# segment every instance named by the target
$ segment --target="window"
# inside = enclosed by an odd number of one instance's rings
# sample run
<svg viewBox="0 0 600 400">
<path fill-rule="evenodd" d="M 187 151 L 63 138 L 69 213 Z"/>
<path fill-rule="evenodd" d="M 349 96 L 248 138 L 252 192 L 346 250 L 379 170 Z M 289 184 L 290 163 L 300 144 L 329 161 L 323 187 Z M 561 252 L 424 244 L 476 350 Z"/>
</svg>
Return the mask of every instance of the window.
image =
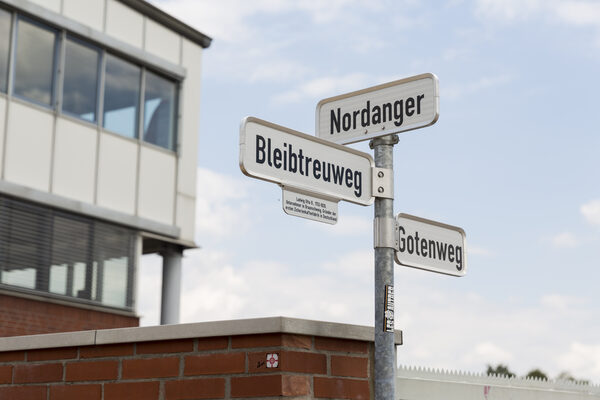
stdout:
<svg viewBox="0 0 600 400">
<path fill-rule="evenodd" d="M 15 287 L 35 292 L 79 299 L 88 302 L 125 309 L 131 309 L 133 305 L 133 292 L 135 241 L 136 235 L 132 230 L 70 213 L 0 195 L 0 287 L 5 286 Z"/>
<path fill-rule="evenodd" d="M 172 151 L 176 149 L 178 94 L 178 82 L 103 50 L 84 40 L 72 36 L 63 30 L 55 29 L 21 16 L 16 16 L 0 8 L 0 92 L 7 92 L 9 85 L 13 94 L 23 99 L 54 108 L 55 99 L 57 111 L 96 124 L 101 124 L 104 129 L 126 137 L 146 142 Z M 70 267 L 56 267 L 57 274 L 63 274 L 65 279 L 70 279 Z M 14 19 L 15 37 L 11 41 L 11 23 Z M 62 285 L 61 281 L 53 281 L 53 285 Z M 63 74 L 58 74 L 59 66 Z M 10 47 L 15 43 L 15 48 Z"/>
<path fill-rule="evenodd" d="M 176 87 L 174 82 L 168 80 L 158 76 L 150 72 L 146 72 L 145 79 L 144 112 L 144 132 L 143 137 L 144 141 L 172 150 L 175 146 L 174 142 Z"/>
<path fill-rule="evenodd" d="M 141 69 L 133 64 L 132 64 L 107 53 L 105 79 L 103 122 L 104 128 L 127 137 L 135 138 L 136 137 L 140 92 L 140 83 Z"/>
<path fill-rule="evenodd" d="M 14 93 L 35 102 L 50 106 L 52 102 L 52 93 L 54 73 L 54 62 L 56 35 L 55 31 L 49 29 L 20 18 L 17 27 L 17 38 L 14 85 Z"/>
<path fill-rule="evenodd" d="M 69 38 L 66 42 L 65 57 L 65 71 L 63 89 L 62 109 L 66 112 L 88 121 L 92 122 L 96 122 L 98 75 L 98 69 L 100 56 L 98 51 Z"/>
<path fill-rule="evenodd" d="M 8 80 L 8 68 L 11 34 L 10 36 L 11 22 L 11 14 L 1 9 L 0 10 L 0 92 L 7 92 Z"/>
</svg>

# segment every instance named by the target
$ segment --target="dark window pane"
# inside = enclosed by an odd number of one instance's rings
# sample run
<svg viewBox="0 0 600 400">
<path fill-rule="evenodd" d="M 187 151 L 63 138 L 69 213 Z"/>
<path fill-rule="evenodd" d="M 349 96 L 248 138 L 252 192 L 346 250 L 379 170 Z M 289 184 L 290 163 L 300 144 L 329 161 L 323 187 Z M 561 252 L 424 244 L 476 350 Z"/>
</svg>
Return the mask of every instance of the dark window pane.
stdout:
<svg viewBox="0 0 600 400">
<path fill-rule="evenodd" d="M 174 132 L 176 89 L 175 83 L 149 72 L 146 73 L 144 104 L 144 140 L 159 146 L 169 149 L 174 149 Z"/>
<path fill-rule="evenodd" d="M 14 89 L 14 93 L 40 103 L 50 105 L 52 100 L 52 94 L 54 66 L 54 59 L 56 35 L 55 32 L 24 20 L 18 20 L 17 34 L 16 63 Z"/>
<path fill-rule="evenodd" d="M 63 93 L 63 110 L 84 119 L 92 122 L 96 121 L 96 107 L 98 72 L 98 65 L 99 55 L 98 51 L 72 40 L 67 40 L 66 45 L 64 86 Z"/>
<path fill-rule="evenodd" d="M 106 129 L 127 137 L 136 138 L 137 119 L 139 105 L 140 87 L 140 75 L 141 71 L 139 67 L 115 57 L 107 54 L 105 81 L 103 125 Z"/>
<path fill-rule="evenodd" d="M 0 9 L 0 91 L 5 92 L 7 91 L 7 79 L 9 55 L 10 43 L 10 37 L 11 17 L 10 13 Z"/>
</svg>

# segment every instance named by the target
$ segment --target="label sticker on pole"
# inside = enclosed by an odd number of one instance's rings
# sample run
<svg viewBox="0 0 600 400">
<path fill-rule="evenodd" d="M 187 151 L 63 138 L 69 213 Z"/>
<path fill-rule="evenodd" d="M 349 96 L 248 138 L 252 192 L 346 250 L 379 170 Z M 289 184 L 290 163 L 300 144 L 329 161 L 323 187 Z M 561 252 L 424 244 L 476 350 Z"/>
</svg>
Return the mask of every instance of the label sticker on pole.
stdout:
<svg viewBox="0 0 600 400">
<path fill-rule="evenodd" d="M 415 76 L 336 96 L 322 100 L 317 104 L 316 113 L 316 128 L 317 136 L 323 139 L 342 144 L 347 144 L 425 127 L 433 124 L 438 120 L 439 112 L 439 88 L 438 79 L 434 74 L 426 73 Z"/>
<path fill-rule="evenodd" d="M 461 228 L 407 214 L 399 213 L 396 218 L 397 225 L 398 245 L 395 254 L 396 263 L 406 266 L 456 276 L 466 276 L 466 243 L 465 232 Z"/>
<path fill-rule="evenodd" d="M 384 332 L 394 332 L 394 287 L 391 285 L 385 285 L 385 291 L 384 314 L 384 326 L 383 328 Z"/>
<path fill-rule="evenodd" d="M 372 170 L 374 166 L 373 158 L 368 154 L 271 123 L 252 117 L 247 117 L 242 122 L 240 130 L 240 169 L 248 176 L 276 183 L 287 188 L 318 197 L 335 200 L 343 200 L 362 205 L 371 205 L 374 200 L 372 189 Z"/>
</svg>

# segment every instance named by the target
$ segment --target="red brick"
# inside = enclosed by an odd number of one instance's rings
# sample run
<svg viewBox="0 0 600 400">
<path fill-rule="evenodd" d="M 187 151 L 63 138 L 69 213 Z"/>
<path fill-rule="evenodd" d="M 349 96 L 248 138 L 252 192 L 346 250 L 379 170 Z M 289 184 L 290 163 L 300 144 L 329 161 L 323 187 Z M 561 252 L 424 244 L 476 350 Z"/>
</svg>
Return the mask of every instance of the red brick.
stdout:
<svg viewBox="0 0 600 400">
<path fill-rule="evenodd" d="M 232 348 L 241 348 L 264 347 L 274 347 L 282 345 L 282 335 L 279 333 L 273 333 L 271 334 L 265 334 L 243 335 L 232 336 Z"/>
<path fill-rule="evenodd" d="M 331 376 L 342 376 L 364 378 L 368 378 L 368 359 L 361 357 L 354 357 L 331 355 Z"/>
<path fill-rule="evenodd" d="M 134 399 L 153 400 L 158 399 L 159 391 L 159 382 L 154 381 L 152 382 L 138 382 L 116 383 L 108 383 L 104 384 L 104 400 L 130 400 Z"/>
<path fill-rule="evenodd" d="M 369 382 L 366 380 L 359 380 L 335 378 L 314 377 L 314 396 L 318 398 L 320 397 L 324 398 L 351 399 L 360 400 L 365 399 L 369 399 Z"/>
<path fill-rule="evenodd" d="M 127 360 L 123 360 L 122 365 L 122 379 L 137 379 L 146 378 L 169 377 L 174 377 L 179 375 L 179 365 L 180 361 L 179 357 L 169 357 L 165 358 L 137 359 Z"/>
<path fill-rule="evenodd" d="M 86 384 L 82 385 L 62 385 L 58 386 L 54 385 L 50 386 L 50 400 L 79 400 L 83 399 L 88 400 L 101 400 L 102 396 L 102 389 L 101 385 L 91 385 Z"/>
<path fill-rule="evenodd" d="M 25 359 L 25 352 L 23 351 L 11 351 L 7 352 L 0 352 L 0 362 L 22 361 L 26 360 Z"/>
<path fill-rule="evenodd" d="M 85 381 L 108 380 L 114 380 L 118 378 L 118 361 L 114 361 L 92 361 L 67 363 L 66 365 L 65 380 L 70 382 L 75 381 Z"/>
<path fill-rule="evenodd" d="M 213 337 L 209 338 L 198 338 L 198 351 L 226 349 L 228 346 L 228 341 L 229 343 L 228 337 Z"/>
<path fill-rule="evenodd" d="M 315 337 L 315 348 L 321 350 L 326 350 L 339 352 L 356 353 L 366 354 L 368 350 L 368 342 L 359 341 L 346 339 L 342 339 L 322 337 Z"/>
<path fill-rule="evenodd" d="M 55 360 L 72 359 L 77 358 L 77 348 L 73 347 L 69 348 L 57 348 L 27 351 L 27 361 L 38 361 Z"/>
<path fill-rule="evenodd" d="M 267 372 L 275 372 L 280 371 L 319 374 L 327 374 L 327 360 L 325 354 L 318 354 L 307 352 L 283 351 L 272 352 L 264 351 L 265 352 L 248 353 L 249 364 L 248 373 Z M 266 355 L 272 353 L 278 354 L 279 363 L 277 368 L 267 368 Z"/>
<path fill-rule="evenodd" d="M 224 374 L 243 373 L 245 372 L 245 353 L 219 353 L 215 354 L 191 356 L 185 357 L 185 362 L 184 375 L 188 376 L 199 375 Z"/>
<path fill-rule="evenodd" d="M 133 355 L 134 351 L 132 350 L 134 349 L 133 344 L 115 344 L 111 345 L 89 346 L 80 347 L 80 358 L 92 358 L 111 357 L 115 357 Z"/>
<path fill-rule="evenodd" d="M 149 354 L 170 353 L 189 352 L 193 351 L 193 340 L 189 339 L 190 340 L 177 340 L 157 341 L 137 343 L 136 348 L 136 354 Z"/>
<path fill-rule="evenodd" d="M 225 395 L 225 380 L 221 378 L 205 378 L 203 379 L 193 379 L 174 381 L 169 381 L 165 382 L 165 400 L 171 400 L 198 399 L 204 399 L 223 398 Z"/>
<path fill-rule="evenodd" d="M 62 381 L 63 369 L 61 364 L 55 363 L 53 364 L 36 364 L 16 365 L 14 368 L 14 383 L 31 383 L 54 382 L 58 382 Z"/>
<path fill-rule="evenodd" d="M 231 397 L 235 398 L 246 397 L 273 396 L 278 396 L 282 395 L 282 375 L 265 375 L 261 376 L 239 377 L 231 377 Z"/>
<path fill-rule="evenodd" d="M 11 366 L 0 366 L 0 384 L 8 384 L 12 383 L 12 373 L 13 367 Z"/>
<path fill-rule="evenodd" d="M 264 375 L 262 376 L 236 377 L 231 377 L 231 396 L 234 398 L 252 397 L 269 396 L 297 396 L 308 395 L 310 392 L 310 376 L 276 375 Z"/>
<path fill-rule="evenodd" d="M 312 337 L 303 335 L 283 334 L 282 337 L 282 347 L 289 347 L 305 349 L 309 350 L 312 346 Z"/>
<path fill-rule="evenodd" d="M 0 399 L 21 400 L 47 400 L 47 386 L 6 386 L 4 387 L 0 387 Z"/>
</svg>

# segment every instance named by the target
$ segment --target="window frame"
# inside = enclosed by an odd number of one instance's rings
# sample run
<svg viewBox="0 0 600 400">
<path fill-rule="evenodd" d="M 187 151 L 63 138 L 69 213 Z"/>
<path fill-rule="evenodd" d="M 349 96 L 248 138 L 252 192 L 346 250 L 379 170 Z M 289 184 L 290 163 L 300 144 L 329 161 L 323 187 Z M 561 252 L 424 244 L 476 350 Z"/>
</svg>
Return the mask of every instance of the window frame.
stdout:
<svg viewBox="0 0 600 400">
<path fill-rule="evenodd" d="M 57 111 L 57 89 L 59 76 L 58 76 L 60 52 L 62 47 L 61 38 L 63 30 L 19 13 L 14 13 L 13 23 L 12 38 L 13 49 L 11 53 L 12 58 L 10 62 L 12 64 L 10 81 L 12 82 L 10 95 L 18 99 L 49 109 Z M 52 54 L 53 54 L 50 93 L 50 100 L 49 104 L 44 103 L 24 96 L 15 92 L 15 86 L 17 70 L 17 64 L 18 31 L 20 21 L 24 21 L 45 30 L 53 32 L 55 37 Z"/>
<path fill-rule="evenodd" d="M 102 107 L 100 103 L 101 98 L 100 93 L 103 83 L 103 73 L 102 69 L 104 65 L 103 61 L 104 55 L 104 51 L 102 48 L 95 45 L 68 32 L 64 32 L 64 36 L 63 45 L 61 49 L 61 59 L 60 70 L 62 76 L 60 80 L 60 97 L 57 105 L 59 106 L 59 113 L 89 124 L 97 126 L 99 124 Z M 67 75 L 67 55 L 66 49 L 69 41 L 73 42 L 93 50 L 97 52 L 98 58 L 96 65 L 96 80 L 95 87 L 96 91 L 95 100 L 95 119 L 90 121 L 74 113 L 72 113 L 64 109 L 65 78 Z"/>
</svg>

